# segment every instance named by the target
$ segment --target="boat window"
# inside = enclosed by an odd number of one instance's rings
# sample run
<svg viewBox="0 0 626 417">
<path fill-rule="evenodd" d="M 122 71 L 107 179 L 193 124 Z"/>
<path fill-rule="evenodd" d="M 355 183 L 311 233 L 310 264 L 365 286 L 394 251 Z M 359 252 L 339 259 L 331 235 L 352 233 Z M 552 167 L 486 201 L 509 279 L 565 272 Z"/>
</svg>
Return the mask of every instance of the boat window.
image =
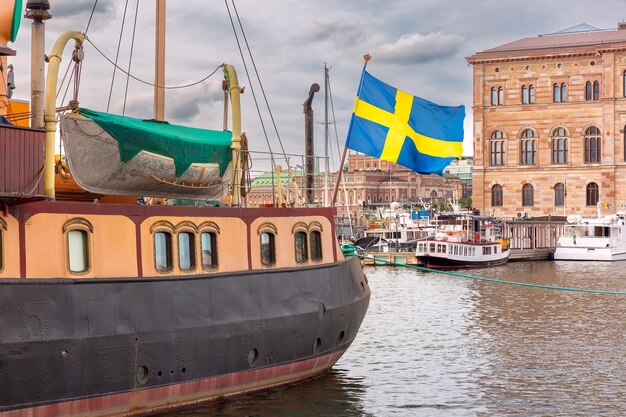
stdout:
<svg viewBox="0 0 626 417">
<path fill-rule="evenodd" d="M 155 232 L 154 235 L 154 243 L 155 263 L 155 267 L 157 271 L 162 272 L 166 272 L 172 269 L 172 237 L 171 233 L 167 232 Z"/>
<path fill-rule="evenodd" d="M 195 258 L 195 234 L 188 232 L 179 232 L 178 235 L 178 243 L 179 265 L 179 269 L 184 270 L 191 270 L 195 269 L 196 265 Z"/>
<path fill-rule="evenodd" d="M 4 267 L 4 263 L 3 240 L 4 236 L 2 228 L 1 229 L 2 223 L 0 223 L 0 272 L 2 271 Z"/>
<path fill-rule="evenodd" d="M 468 249 L 469 248 L 465 247 L 463 249 L 463 256 L 467 256 L 468 254 Z"/>
<path fill-rule="evenodd" d="M 307 238 L 307 234 L 304 232 L 297 232 L 294 234 L 294 238 L 295 254 L 296 262 L 301 263 L 307 262 L 308 258 Z"/>
<path fill-rule="evenodd" d="M 436 244 L 435 243 L 431 243 L 430 246 L 430 247 L 429 251 L 431 252 L 435 252 L 435 251 Z"/>
<path fill-rule="evenodd" d="M 322 260 L 322 236 L 320 231 L 312 231 L 310 234 L 310 244 L 311 260 L 316 262 Z"/>
<path fill-rule="evenodd" d="M 88 250 L 88 235 L 86 230 L 72 230 L 67 233 L 68 245 L 68 252 L 69 268 L 71 272 L 76 272 L 78 273 L 87 271 L 89 267 Z"/>
<path fill-rule="evenodd" d="M 263 265 L 269 266 L 274 265 L 276 261 L 275 254 L 275 234 L 267 232 L 260 233 L 261 253 L 261 261 Z"/>
<path fill-rule="evenodd" d="M 217 249 L 216 234 L 212 232 L 202 232 L 201 235 L 201 255 L 202 267 L 205 269 L 216 268 L 218 265 Z"/>
</svg>

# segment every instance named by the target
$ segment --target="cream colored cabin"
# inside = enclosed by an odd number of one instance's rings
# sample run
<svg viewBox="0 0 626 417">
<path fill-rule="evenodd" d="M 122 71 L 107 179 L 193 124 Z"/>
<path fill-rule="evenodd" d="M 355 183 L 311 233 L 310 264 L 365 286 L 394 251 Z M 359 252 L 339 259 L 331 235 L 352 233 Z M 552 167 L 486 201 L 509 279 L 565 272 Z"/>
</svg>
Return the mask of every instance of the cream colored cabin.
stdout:
<svg viewBox="0 0 626 417">
<path fill-rule="evenodd" d="M 175 276 L 290 267 L 303 267 L 334 262 L 344 257 L 337 250 L 333 227 L 327 216 L 275 217 L 259 217 L 248 221 L 235 217 L 147 216 L 136 225 L 136 216 L 111 214 L 67 214 L 42 212 L 31 215 L 23 225 L 24 243 L 20 247 L 20 223 L 10 214 L 0 213 L 0 278 L 107 278 Z"/>
</svg>

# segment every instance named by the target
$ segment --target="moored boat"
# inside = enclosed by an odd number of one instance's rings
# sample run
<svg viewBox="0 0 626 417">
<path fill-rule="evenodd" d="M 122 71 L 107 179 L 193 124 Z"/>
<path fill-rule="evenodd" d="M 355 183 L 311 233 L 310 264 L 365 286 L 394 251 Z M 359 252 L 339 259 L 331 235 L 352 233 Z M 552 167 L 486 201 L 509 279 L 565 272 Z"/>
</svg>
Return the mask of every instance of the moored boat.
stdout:
<svg viewBox="0 0 626 417">
<path fill-rule="evenodd" d="M 244 166 L 239 113 L 239 87 L 234 67 L 225 65 L 225 80 L 232 110 L 232 131 L 226 159 L 185 161 L 181 169 L 175 154 L 171 157 L 143 148 L 127 161 L 142 170 L 148 158 L 164 161 L 156 178 L 168 170 L 173 182 L 157 191 L 137 170 L 115 178 L 113 185 L 89 190 L 96 201 L 56 201 L 55 194 L 54 154 L 56 73 L 65 43 L 74 38 L 78 51 L 85 36 L 76 32 L 64 33 L 50 55 L 46 107 L 46 129 L 0 125 L 0 375 L 0 417 L 42 416 L 49 417 L 107 416 L 141 414 L 273 388 L 316 376 L 330 369 L 354 340 L 369 305 L 370 290 L 358 258 L 344 258 L 334 235 L 334 208 L 247 208 L 241 191 Z M 229 181 L 231 207 L 197 207 L 136 204 L 107 204 L 102 194 L 181 197 L 166 187 L 204 189 L 198 180 L 181 180 L 195 164 L 213 164 L 215 182 Z M 98 162 L 98 170 L 113 168 L 111 180 L 125 157 L 89 159 L 88 147 L 80 146 L 68 162 L 75 174 L 91 161 Z M 70 135 L 72 122 L 80 126 L 84 117 L 74 113 L 66 118 Z M 105 138 L 112 155 L 121 146 Z M 102 138 L 105 126 L 88 132 Z M 75 179 L 89 189 L 80 172 Z M 184 140 L 169 144 L 185 148 Z M 136 120 L 119 119 L 133 125 Z M 155 133 L 143 131 L 151 139 Z"/>
<path fill-rule="evenodd" d="M 501 228 L 496 218 L 486 216 L 482 216 L 466 213 L 458 214 L 440 215 L 437 219 L 437 232 L 434 237 L 418 242 L 416 254 L 419 261 L 427 268 L 442 269 L 482 268 L 502 265 L 507 262 L 510 254 L 508 240 L 501 237 Z"/>
<path fill-rule="evenodd" d="M 626 225 L 624 212 L 618 212 L 617 214 L 594 218 L 584 218 L 578 215 L 571 215 L 567 217 L 567 223 L 564 228 L 564 234 L 559 237 L 553 257 L 554 260 L 604 261 L 611 261 L 626 260 Z"/>
</svg>

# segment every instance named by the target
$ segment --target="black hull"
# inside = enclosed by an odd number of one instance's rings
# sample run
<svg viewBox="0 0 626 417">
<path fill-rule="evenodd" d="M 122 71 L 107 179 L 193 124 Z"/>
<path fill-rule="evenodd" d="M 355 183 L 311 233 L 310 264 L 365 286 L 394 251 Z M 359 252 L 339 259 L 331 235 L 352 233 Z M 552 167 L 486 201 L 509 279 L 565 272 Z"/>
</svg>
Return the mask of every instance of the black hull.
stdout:
<svg viewBox="0 0 626 417">
<path fill-rule="evenodd" d="M 89 416 L 143 412 L 179 404 L 216 399 L 226 395 L 257 390 L 306 377 L 326 369 L 316 358 L 328 358 L 330 368 L 355 338 L 368 307 L 370 291 L 358 260 L 353 258 L 335 264 L 295 269 L 291 268 L 185 277 L 124 279 L 30 279 L 0 280 L 0 415 L 23 416 L 30 415 Z M 156 393 L 144 402 L 120 399 L 116 394 L 150 392 Z M 228 375 L 218 388 L 202 388 L 200 381 Z M 307 368 L 287 365 L 309 362 L 317 367 L 307 374 Z M 247 375 L 247 383 L 237 387 L 239 375 Z M 184 399 L 175 387 L 188 386 Z M 275 369 L 282 371 L 283 378 L 276 379 L 276 372 L 265 371 Z M 256 361 L 249 353 L 255 349 L 258 354 Z M 151 398 L 170 394 L 170 398 Z"/>
<path fill-rule="evenodd" d="M 439 257 L 425 256 L 417 256 L 418 259 L 424 267 L 432 269 L 450 270 L 457 269 L 483 268 L 499 266 L 505 264 L 508 260 L 508 256 L 502 259 L 489 261 L 471 261 L 463 260 L 463 261 Z"/>
</svg>

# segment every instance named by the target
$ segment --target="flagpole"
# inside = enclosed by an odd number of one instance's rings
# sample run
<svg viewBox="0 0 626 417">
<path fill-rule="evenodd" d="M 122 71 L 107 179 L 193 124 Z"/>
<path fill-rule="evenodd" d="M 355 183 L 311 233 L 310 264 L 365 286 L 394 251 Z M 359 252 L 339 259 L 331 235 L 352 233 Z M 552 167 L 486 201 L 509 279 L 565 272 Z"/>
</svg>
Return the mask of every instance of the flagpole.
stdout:
<svg viewBox="0 0 626 417">
<path fill-rule="evenodd" d="M 341 179 L 346 156 L 348 148 L 346 141 L 342 155 L 340 164 L 338 168 L 338 172 L 336 182 L 334 189 L 331 207 L 335 207 L 336 200 Z M 368 53 L 363 56 L 364 60 L 364 63 L 357 93 L 357 100 L 360 95 L 364 76 L 367 64 L 371 57 Z M 353 123 L 353 116 L 352 116 L 347 136 L 349 138 Z"/>
</svg>

